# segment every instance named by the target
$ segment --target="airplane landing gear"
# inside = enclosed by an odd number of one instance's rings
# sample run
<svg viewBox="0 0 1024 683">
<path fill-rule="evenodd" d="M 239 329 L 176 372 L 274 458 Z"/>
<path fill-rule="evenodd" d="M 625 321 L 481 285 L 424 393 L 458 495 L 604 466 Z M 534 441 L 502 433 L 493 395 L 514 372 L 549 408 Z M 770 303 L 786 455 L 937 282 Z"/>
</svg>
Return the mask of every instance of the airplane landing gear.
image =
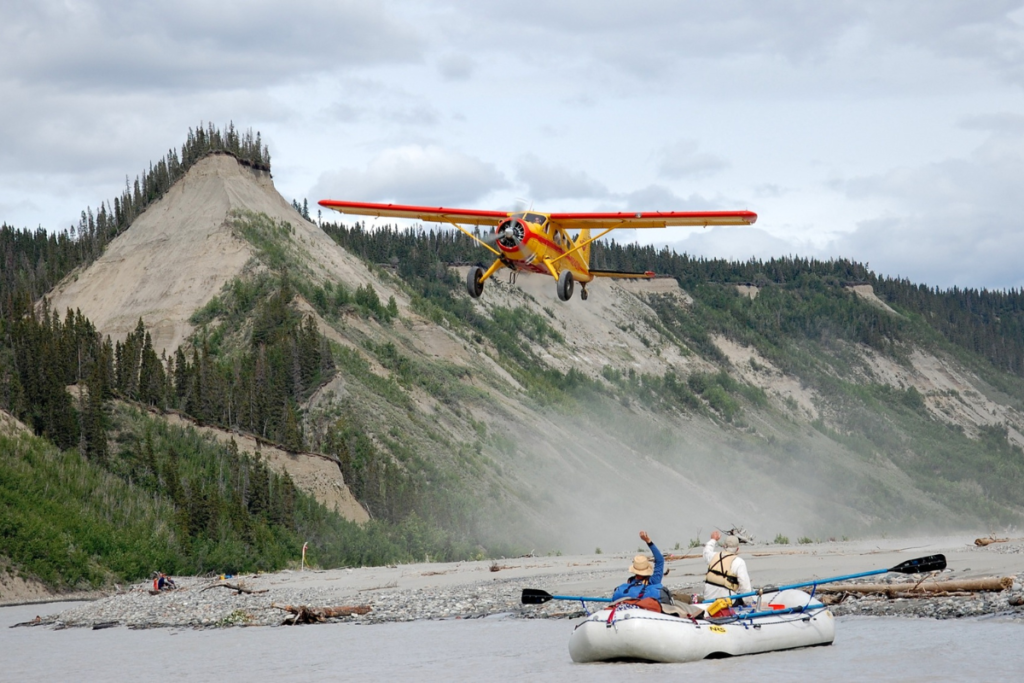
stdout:
<svg viewBox="0 0 1024 683">
<path fill-rule="evenodd" d="M 569 270 L 565 270 L 560 274 L 557 285 L 557 293 L 560 300 L 564 301 L 568 301 L 572 296 L 575 281 L 572 274 Z"/>
<path fill-rule="evenodd" d="M 485 271 L 479 266 L 471 267 L 467 274 L 467 278 L 466 282 L 468 295 L 473 298 L 479 298 L 483 290 L 484 283 L 481 279 Z"/>
<path fill-rule="evenodd" d="M 588 292 L 586 288 L 586 284 L 582 285 L 581 290 L 580 296 L 581 300 L 586 301 L 588 298 Z"/>
</svg>

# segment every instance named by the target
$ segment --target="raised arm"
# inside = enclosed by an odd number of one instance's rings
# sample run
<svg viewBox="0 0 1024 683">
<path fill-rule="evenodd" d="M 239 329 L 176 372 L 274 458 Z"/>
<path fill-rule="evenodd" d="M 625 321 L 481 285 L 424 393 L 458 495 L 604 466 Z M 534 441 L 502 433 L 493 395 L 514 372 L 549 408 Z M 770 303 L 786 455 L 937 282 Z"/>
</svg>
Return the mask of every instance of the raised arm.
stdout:
<svg viewBox="0 0 1024 683">
<path fill-rule="evenodd" d="M 645 531 L 640 531 L 640 537 L 648 546 L 651 550 L 654 558 L 654 572 L 650 578 L 650 584 L 659 584 L 663 581 L 665 560 L 662 553 L 653 542 Z"/>
<path fill-rule="evenodd" d="M 706 563 L 710 563 L 712 558 L 716 551 L 716 542 L 721 539 L 721 532 L 716 529 L 711 533 L 709 541 L 705 545 L 703 551 L 703 558 Z"/>
</svg>

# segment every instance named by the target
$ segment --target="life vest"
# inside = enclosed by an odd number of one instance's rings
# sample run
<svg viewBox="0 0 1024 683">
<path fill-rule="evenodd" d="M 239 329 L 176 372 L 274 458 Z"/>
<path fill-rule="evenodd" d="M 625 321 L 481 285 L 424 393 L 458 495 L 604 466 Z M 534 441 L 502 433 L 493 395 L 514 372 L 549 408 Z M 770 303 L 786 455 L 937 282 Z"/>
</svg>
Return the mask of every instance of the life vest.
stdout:
<svg viewBox="0 0 1024 683">
<path fill-rule="evenodd" d="M 733 562 L 736 557 L 736 551 L 723 551 L 715 554 L 709 564 L 708 571 L 706 575 L 705 582 L 709 584 L 727 589 L 734 592 L 739 588 L 738 578 L 732 568 Z"/>
<path fill-rule="evenodd" d="M 633 600 L 654 600 L 666 604 L 672 604 L 672 597 L 670 591 L 661 584 L 652 585 L 645 580 L 637 580 L 633 578 L 616 588 L 612 598 L 620 600 L 624 599 Z M 639 592 L 631 594 L 638 586 L 641 587 Z"/>
<path fill-rule="evenodd" d="M 646 578 L 637 580 L 631 578 L 626 585 L 628 586 L 626 590 L 627 595 L 635 586 L 643 586 L 635 599 L 640 600 L 644 599 L 647 592 L 651 586 Z"/>
</svg>

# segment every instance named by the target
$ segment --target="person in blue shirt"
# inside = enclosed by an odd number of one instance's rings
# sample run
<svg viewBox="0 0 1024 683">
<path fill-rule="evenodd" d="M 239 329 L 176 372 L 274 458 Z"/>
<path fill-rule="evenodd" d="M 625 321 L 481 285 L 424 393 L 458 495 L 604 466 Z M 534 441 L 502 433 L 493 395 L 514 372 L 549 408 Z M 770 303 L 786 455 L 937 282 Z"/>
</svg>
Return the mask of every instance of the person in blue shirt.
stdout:
<svg viewBox="0 0 1024 683">
<path fill-rule="evenodd" d="M 663 555 L 645 531 L 640 531 L 640 537 L 649 547 L 653 555 L 654 560 L 653 565 L 646 555 L 636 555 L 629 569 L 631 576 L 627 581 L 616 588 L 612 596 L 612 600 L 628 599 L 632 601 L 644 601 L 651 598 L 657 605 L 661 599 L 665 560 Z"/>
</svg>

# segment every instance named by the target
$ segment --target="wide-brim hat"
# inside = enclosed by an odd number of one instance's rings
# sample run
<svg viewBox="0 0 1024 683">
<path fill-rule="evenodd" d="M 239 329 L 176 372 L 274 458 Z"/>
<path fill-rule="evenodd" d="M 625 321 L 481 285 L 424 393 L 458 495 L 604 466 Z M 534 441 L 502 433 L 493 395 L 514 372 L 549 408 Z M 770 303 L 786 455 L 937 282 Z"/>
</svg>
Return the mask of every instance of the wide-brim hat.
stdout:
<svg viewBox="0 0 1024 683">
<path fill-rule="evenodd" d="M 642 576 L 651 576 L 654 572 L 654 566 L 646 555 L 635 555 L 632 565 L 631 565 L 629 570 L 632 574 Z"/>
</svg>

